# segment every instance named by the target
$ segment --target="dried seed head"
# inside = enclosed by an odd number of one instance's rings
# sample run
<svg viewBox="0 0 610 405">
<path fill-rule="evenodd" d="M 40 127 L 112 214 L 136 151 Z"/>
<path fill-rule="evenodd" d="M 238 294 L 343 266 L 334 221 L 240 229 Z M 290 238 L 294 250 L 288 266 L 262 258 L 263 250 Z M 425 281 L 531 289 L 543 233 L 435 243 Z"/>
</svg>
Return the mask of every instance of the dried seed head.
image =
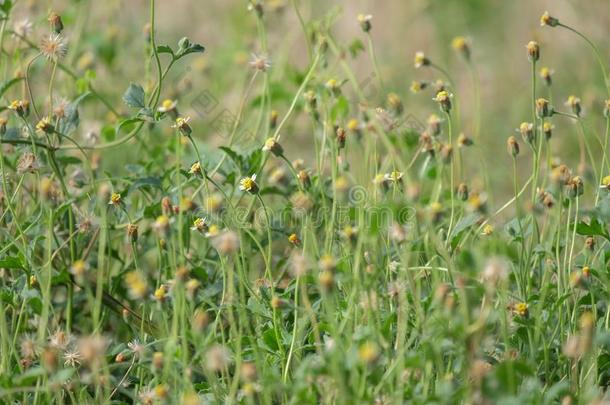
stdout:
<svg viewBox="0 0 610 405">
<path fill-rule="evenodd" d="M 595 241 L 594 237 L 590 236 L 585 239 L 585 247 L 590 251 L 594 251 L 595 249 Z"/>
<path fill-rule="evenodd" d="M 535 62 L 539 60 L 540 56 L 540 51 L 539 44 L 535 41 L 530 41 L 526 46 L 526 47 L 528 58 L 531 62 Z"/>
<path fill-rule="evenodd" d="M 190 136 L 192 132 L 192 128 L 189 124 L 190 119 L 189 115 L 184 117 L 179 117 L 175 119 L 175 122 L 172 126 L 172 128 L 178 129 L 182 135 L 186 136 Z"/>
<path fill-rule="evenodd" d="M 442 120 L 439 116 L 435 114 L 432 114 L 428 117 L 427 122 L 428 125 L 427 129 L 428 133 L 433 136 L 438 136 L 441 132 L 441 126 Z"/>
<path fill-rule="evenodd" d="M 127 225 L 127 234 L 130 241 L 135 242 L 137 241 L 138 237 L 138 226 L 135 224 L 130 223 L 130 224 Z"/>
<path fill-rule="evenodd" d="M 462 201 L 467 201 L 469 196 L 469 192 L 467 184 L 463 183 L 462 183 L 458 185 L 457 190 L 457 194 L 458 198 Z"/>
<path fill-rule="evenodd" d="M 526 122 L 522 122 L 519 127 L 518 131 L 522 136 L 523 140 L 528 143 L 533 144 L 534 140 L 534 126 L 532 123 Z"/>
<path fill-rule="evenodd" d="M 566 190 L 567 196 L 571 198 L 575 198 L 581 196 L 584 192 L 584 184 L 582 178 L 579 176 L 573 176 L 568 182 L 566 186 Z"/>
<path fill-rule="evenodd" d="M 387 101 L 388 109 L 395 115 L 399 115 L 403 113 L 404 109 L 404 107 L 401 99 L 399 95 L 395 93 L 389 93 L 387 97 Z"/>
<path fill-rule="evenodd" d="M 458 137 L 457 142 L 459 147 L 464 147 L 473 145 L 474 143 L 472 139 L 464 134 L 465 133 L 460 133 Z"/>
<path fill-rule="evenodd" d="M 238 251 L 240 244 L 239 236 L 236 232 L 229 230 L 225 230 L 217 236 L 212 240 L 213 245 L 218 252 L 223 255 L 230 255 Z"/>
<path fill-rule="evenodd" d="M 252 54 L 252 58 L 250 62 L 249 61 L 250 66 L 258 71 L 262 72 L 266 72 L 271 66 L 271 62 L 269 58 L 265 55 L 262 55 Z"/>
<path fill-rule="evenodd" d="M 36 157 L 37 156 L 30 152 L 24 152 L 19 158 L 17 164 L 17 169 L 18 173 L 34 173 L 39 167 L 38 161 Z"/>
<path fill-rule="evenodd" d="M 55 62 L 64 57 L 67 53 L 68 49 L 67 44 L 64 38 L 61 34 L 55 33 L 57 34 L 52 34 L 48 37 L 42 40 L 40 46 L 40 52 L 49 60 Z"/>
</svg>

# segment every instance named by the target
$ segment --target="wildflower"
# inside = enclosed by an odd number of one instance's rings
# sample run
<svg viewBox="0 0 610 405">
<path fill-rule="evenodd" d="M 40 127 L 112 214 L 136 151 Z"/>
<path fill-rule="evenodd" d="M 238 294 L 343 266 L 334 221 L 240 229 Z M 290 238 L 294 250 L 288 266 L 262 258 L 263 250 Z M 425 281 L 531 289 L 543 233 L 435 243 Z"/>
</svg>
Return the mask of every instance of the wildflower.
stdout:
<svg viewBox="0 0 610 405">
<path fill-rule="evenodd" d="M 549 140 L 552 136 L 552 130 L 554 129 L 554 125 L 547 121 L 545 121 L 542 126 L 542 132 L 544 133 L 546 140 Z"/>
<path fill-rule="evenodd" d="M 250 62 L 249 63 L 251 67 L 257 70 L 262 72 L 266 72 L 271 66 L 271 62 L 268 58 L 267 56 L 263 55 L 252 54 L 252 57 Z"/>
<path fill-rule="evenodd" d="M 570 95 L 565 103 L 565 105 L 571 109 L 574 115 L 578 117 L 580 117 L 582 110 L 581 99 L 573 95 Z"/>
<path fill-rule="evenodd" d="M 528 143 L 530 143 L 530 144 L 534 142 L 534 125 L 531 123 L 526 122 L 522 122 L 519 127 L 517 131 L 521 133 L 523 139 Z"/>
<path fill-rule="evenodd" d="M 535 102 L 536 114 L 539 118 L 543 118 L 551 116 L 553 114 L 553 110 L 552 109 L 549 105 L 549 101 L 543 98 L 538 98 Z"/>
<path fill-rule="evenodd" d="M 389 93 L 387 97 L 387 103 L 389 108 L 393 113 L 395 115 L 400 115 L 404 111 L 404 107 L 402 101 L 399 96 L 395 93 Z"/>
<path fill-rule="evenodd" d="M 572 175 L 571 171 L 566 165 L 562 164 L 553 169 L 551 173 L 551 179 L 556 183 L 560 185 L 566 185 L 570 179 Z"/>
<path fill-rule="evenodd" d="M 189 170 L 189 174 L 194 175 L 201 175 L 202 173 L 202 169 L 201 165 L 199 161 L 198 161 L 194 163 L 193 163 L 190 168 Z"/>
<path fill-rule="evenodd" d="M 163 402 L 168 396 L 168 387 L 164 384 L 160 384 L 155 387 L 154 391 L 155 393 L 155 397 Z"/>
<path fill-rule="evenodd" d="M 439 116 L 435 114 L 431 114 L 428 118 L 427 121 L 428 127 L 428 133 L 433 136 L 438 136 L 441 132 L 441 126 L 442 120 Z"/>
<path fill-rule="evenodd" d="M 384 180 L 388 182 L 397 184 L 398 183 L 402 182 L 403 174 L 404 176 L 403 172 L 397 171 L 395 170 L 390 173 L 386 173 L 384 176 Z"/>
<path fill-rule="evenodd" d="M 339 150 L 345 147 L 346 139 L 346 132 L 344 128 L 340 127 L 338 127 L 336 131 L 336 138 Z"/>
<path fill-rule="evenodd" d="M 50 22 L 52 29 L 56 34 L 60 34 L 63 31 L 64 27 L 62 20 L 60 15 L 59 15 L 55 12 L 51 12 L 48 18 L 49 23 Z"/>
<path fill-rule="evenodd" d="M 324 290 L 331 290 L 334 285 L 334 275 L 332 271 L 324 270 L 322 270 L 319 275 L 319 282 L 321 286 Z"/>
<path fill-rule="evenodd" d="M 177 100 L 165 99 L 158 108 L 158 111 L 162 113 L 175 113 L 177 109 Z"/>
<path fill-rule="evenodd" d="M 428 83 L 423 81 L 414 81 L 411 83 L 410 90 L 411 92 L 415 94 L 420 92 L 426 89 L 428 85 Z"/>
<path fill-rule="evenodd" d="M 193 326 L 194 330 L 200 332 L 204 330 L 207 326 L 209 323 L 210 319 L 209 315 L 206 311 L 199 309 L 198 308 L 195 312 L 193 319 Z"/>
<path fill-rule="evenodd" d="M 528 57 L 528 58 L 531 62 L 535 62 L 539 60 L 540 56 L 540 50 L 539 45 L 538 43 L 534 41 L 530 41 L 526 46 Z"/>
<path fill-rule="evenodd" d="M 452 48 L 456 51 L 462 54 L 465 59 L 468 60 L 470 59 L 470 47 L 468 41 L 462 36 L 456 36 L 452 41 Z"/>
<path fill-rule="evenodd" d="M 329 255 L 330 254 L 326 254 L 322 256 L 321 255 L 319 262 L 319 267 L 320 267 L 322 271 L 334 271 L 336 267 L 336 262 L 333 256 Z"/>
<path fill-rule="evenodd" d="M 604 105 L 604 109 L 603 113 L 605 118 L 610 119 L 610 99 L 606 100 L 605 99 Z"/>
<path fill-rule="evenodd" d="M 80 260 L 77 260 L 73 263 L 72 264 L 70 268 L 70 273 L 74 275 L 77 279 L 81 279 L 83 278 L 88 269 L 88 264 L 84 261 L 82 259 L 78 259 Z"/>
<path fill-rule="evenodd" d="M 367 33 L 371 30 L 372 26 L 371 21 L 373 17 L 372 15 L 368 14 L 369 15 L 359 14 L 357 17 L 358 22 L 363 32 Z"/>
<path fill-rule="evenodd" d="M 443 214 L 443 210 L 442 205 L 438 202 L 432 202 L 429 207 L 430 216 L 432 221 L 432 222 L 437 222 L 441 219 Z"/>
<path fill-rule="evenodd" d="M 167 287 L 163 284 L 161 284 L 155 291 L 153 295 L 154 298 L 157 302 L 162 303 L 166 300 L 167 296 Z"/>
<path fill-rule="evenodd" d="M 209 228 L 207 221 L 205 217 L 201 217 L 195 219 L 191 228 L 191 230 L 195 230 L 201 233 L 206 233 Z"/>
<path fill-rule="evenodd" d="M 141 391 L 138 396 L 138 399 L 145 405 L 151 405 L 154 403 L 155 399 L 155 393 L 154 391 L 150 389 L 146 389 L 146 390 Z"/>
<path fill-rule="evenodd" d="M 130 298 L 135 300 L 139 300 L 145 297 L 147 293 L 148 289 L 148 284 L 146 278 L 139 272 L 135 271 L 131 271 L 125 275 L 125 282 Z"/>
<path fill-rule="evenodd" d="M 215 248 L 220 254 L 225 255 L 229 255 L 235 253 L 239 249 L 240 243 L 238 235 L 233 231 L 225 230 L 213 239 L 212 243 Z"/>
<path fill-rule="evenodd" d="M 341 236 L 346 240 L 351 242 L 355 242 L 357 238 L 358 234 L 358 228 L 347 225 L 341 232 Z"/>
<path fill-rule="evenodd" d="M 239 190 L 246 191 L 251 194 L 257 194 L 259 190 L 259 188 L 255 180 L 256 180 L 256 174 L 254 174 L 249 177 L 246 177 L 240 180 Z"/>
<path fill-rule="evenodd" d="M 218 193 L 215 193 L 206 198 L 204 205 L 205 209 L 210 212 L 219 212 L 222 210 L 223 206 L 223 199 L 222 195 Z"/>
<path fill-rule="evenodd" d="M 452 95 L 443 89 L 442 91 L 438 92 L 433 100 L 437 102 L 439 105 L 442 111 L 449 113 L 451 109 L 452 105 L 451 104 L 451 99 Z"/>
<path fill-rule="evenodd" d="M 61 34 L 56 33 L 51 35 L 47 38 L 43 39 L 40 45 L 40 51 L 47 59 L 56 63 L 60 59 L 64 57 L 67 53 L 68 48 L 66 42 L 64 38 Z"/>
<path fill-rule="evenodd" d="M 138 238 L 138 226 L 135 224 L 131 224 L 131 223 L 127 225 L 127 229 L 126 227 L 128 237 L 132 242 L 136 242 Z"/>
<path fill-rule="evenodd" d="M 552 76 L 554 72 L 553 70 L 552 70 L 547 67 L 542 67 L 540 70 L 540 76 L 546 84 L 547 86 L 551 86 L 552 82 Z"/>
<path fill-rule="evenodd" d="M 122 198 L 120 193 L 112 193 L 110 198 L 109 205 L 119 206 L 120 205 L 123 203 Z"/>
<path fill-rule="evenodd" d="M 36 171 L 39 167 L 38 161 L 36 155 L 30 152 L 24 152 L 19 158 L 17 164 L 17 169 L 18 173 L 25 173 L 27 172 L 32 173 Z"/>
<path fill-rule="evenodd" d="M 165 215 L 161 215 L 156 218 L 156 219 L 153 225 L 153 229 L 160 234 L 166 234 L 169 230 L 170 225 L 170 221 L 168 217 Z"/>
<path fill-rule="evenodd" d="M 192 132 L 192 128 L 190 127 L 189 122 L 191 118 L 188 116 L 184 117 L 180 117 L 176 118 L 175 122 L 172 126 L 172 128 L 178 129 L 182 134 L 186 136 L 190 136 Z"/>
<path fill-rule="evenodd" d="M 551 16 L 550 16 L 548 11 L 545 11 L 543 15 L 541 16 L 540 21 L 540 25 L 543 26 L 555 27 L 559 24 L 559 20 L 558 19 Z"/>
<path fill-rule="evenodd" d="M 42 132 L 40 133 L 45 133 L 49 134 L 54 132 L 54 128 L 49 117 L 44 117 L 37 123 L 36 127 L 37 131 Z"/>
<path fill-rule="evenodd" d="M 91 365 L 96 366 L 101 364 L 106 354 L 106 350 L 108 345 L 108 341 L 103 336 L 96 335 L 79 338 L 77 347 L 80 353 L 84 362 Z"/>
<path fill-rule="evenodd" d="M 25 100 L 14 100 L 9 104 L 8 109 L 16 112 L 19 117 L 26 117 L 29 113 L 29 101 Z"/>
<path fill-rule="evenodd" d="M 30 335 L 26 335 L 21 339 L 20 346 L 20 353 L 22 357 L 33 360 L 37 355 L 39 350 L 35 341 Z"/>
<path fill-rule="evenodd" d="M 441 147 L 440 151 L 440 155 L 443 162 L 443 163 L 448 164 L 451 162 L 453 154 L 453 147 L 449 144 L 443 144 Z"/>
<path fill-rule="evenodd" d="M 513 305 L 513 312 L 518 315 L 524 318 L 528 316 L 529 312 L 528 308 L 528 304 L 524 302 L 520 302 L 518 303 Z"/>
<path fill-rule="evenodd" d="M 185 286 L 188 296 L 192 299 L 197 291 L 201 285 L 201 283 L 196 279 L 189 279 L 186 284 Z"/>
<path fill-rule="evenodd" d="M 487 236 L 488 236 L 492 235 L 494 231 L 494 227 L 490 224 L 486 224 L 483 228 L 482 233 L 482 235 Z"/>
<path fill-rule="evenodd" d="M 467 201 L 468 199 L 469 193 L 468 186 L 464 183 L 462 183 L 458 185 L 457 192 L 458 199 L 460 199 L 462 201 Z"/>
<path fill-rule="evenodd" d="M 281 145 L 279 144 L 275 138 L 268 138 L 265 142 L 265 143 L 262 149 L 264 151 L 268 151 L 272 153 L 273 155 L 277 156 L 281 156 L 283 153 L 283 149 Z"/>
<path fill-rule="evenodd" d="M 378 346 L 372 342 L 365 342 L 359 347 L 358 352 L 358 356 L 361 361 L 366 364 L 371 364 L 375 362 L 378 358 L 380 354 Z"/>
<path fill-rule="evenodd" d="M 414 60 L 414 67 L 416 68 L 420 68 L 424 66 L 428 66 L 431 64 L 430 60 L 426 57 L 424 53 L 420 51 L 419 51 L 415 53 Z"/>
<path fill-rule="evenodd" d="M 301 242 L 297 234 L 295 233 L 291 233 L 293 234 L 289 235 L 288 240 L 291 244 L 295 246 L 299 246 Z"/>
<path fill-rule="evenodd" d="M 340 92 L 340 86 L 339 82 L 335 79 L 331 77 L 325 84 L 326 89 L 330 91 L 335 96 L 339 94 Z"/>
<path fill-rule="evenodd" d="M 464 134 L 465 133 L 460 133 L 458 137 L 457 142 L 459 147 L 464 147 L 473 145 L 474 143 L 472 139 Z"/>
<path fill-rule="evenodd" d="M 584 184 L 582 178 L 578 176 L 573 176 L 568 182 L 566 186 L 567 188 L 567 193 L 568 197 L 573 198 L 581 196 L 584 192 Z"/>
<path fill-rule="evenodd" d="M 209 371 L 216 372 L 222 371 L 226 369 L 231 363 L 231 354 L 227 348 L 223 346 L 216 344 L 206 351 L 205 356 L 205 366 Z"/>
</svg>

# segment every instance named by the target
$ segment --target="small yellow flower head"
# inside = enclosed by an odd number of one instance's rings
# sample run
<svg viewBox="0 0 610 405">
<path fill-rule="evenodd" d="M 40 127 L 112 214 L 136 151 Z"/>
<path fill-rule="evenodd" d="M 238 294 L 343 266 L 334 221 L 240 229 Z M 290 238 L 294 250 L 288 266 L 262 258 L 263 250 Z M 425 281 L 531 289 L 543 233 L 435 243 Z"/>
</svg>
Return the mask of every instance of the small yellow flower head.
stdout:
<svg viewBox="0 0 610 405">
<path fill-rule="evenodd" d="M 13 100 L 8 107 L 8 109 L 16 112 L 19 117 L 26 117 L 29 113 L 29 101 L 25 100 Z"/>
<path fill-rule="evenodd" d="M 277 127 L 278 117 L 279 119 L 279 114 L 277 110 L 272 110 L 270 113 L 269 119 L 270 127 L 271 129 L 275 129 Z"/>
<path fill-rule="evenodd" d="M 196 279 L 189 279 L 186 284 L 186 286 L 187 294 L 192 298 L 201 285 L 201 283 Z"/>
<path fill-rule="evenodd" d="M 334 274 L 332 271 L 326 270 L 322 270 L 319 274 L 319 281 L 320 285 L 323 289 L 328 291 L 332 289 L 334 285 Z"/>
<path fill-rule="evenodd" d="M 542 67 L 539 72 L 540 76 L 548 87 L 552 84 L 552 76 L 555 72 L 553 70 L 548 68 L 549 67 Z"/>
<path fill-rule="evenodd" d="M 29 283 L 30 287 L 36 287 L 38 285 L 38 281 L 36 276 L 35 275 L 31 275 L 29 279 Z"/>
<path fill-rule="evenodd" d="M 200 175 L 202 174 L 202 170 L 200 162 L 196 162 L 192 164 L 189 170 L 189 173 L 193 175 Z"/>
<path fill-rule="evenodd" d="M 259 190 L 259 188 L 255 180 L 256 180 L 256 174 L 251 175 L 253 176 L 242 178 L 240 181 L 239 189 L 243 191 L 246 191 L 251 194 L 257 194 Z"/>
<path fill-rule="evenodd" d="M 543 26 L 555 27 L 559 24 L 559 20 L 558 19 L 551 16 L 550 16 L 548 11 L 545 11 L 543 15 L 541 16 L 540 21 L 540 25 Z"/>
<path fill-rule="evenodd" d="M 424 66 L 429 66 L 431 62 L 430 61 L 425 55 L 423 52 L 419 51 L 415 53 L 414 60 L 414 67 L 416 68 L 420 68 Z"/>
<path fill-rule="evenodd" d="M 582 110 L 581 100 L 580 98 L 573 95 L 570 95 L 567 100 L 565 104 L 568 108 L 569 107 L 572 111 L 575 116 L 580 117 Z"/>
<path fill-rule="evenodd" d="M 606 189 L 610 191 L 610 175 L 604 177 L 601 182 L 601 186 L 599 187 Z"/>
<path fill-rule="evenodd" d="M 310 110 L 315 110 L 317 106 L 317 100 L 316 93 L 312 90 L 307 90 L 309 91 L 305 92 L 304 97 Z"/>
<path fill-rule="evenodd" d="M 112 193 L 110 198 L 109 205 L 111 205 L 118 206 L 122 204 L 122 199 L 121 194 L 117 193 Z"/>
<path fill-rule="evenodd" d="M 163 101 L 158 109 L 159 112 L 164 113 L 168 113 L 175 112 L 177 108 L 177 100 L 165 99 Z"/>
<path fill-rule="evenodd" d="M 331 77 L 325 84 L 326 89 L 330 91 L 333 95 L 339 95 L 340 93 L 340 86 L 339 82 L 335 79 Z"/>
<path fill-rule="evenodd" d="M 357 240 L 358 232 L 358 228 L 347 225 L 341 232 L 341 236 L 346 240 L 351 242 L 355 242 Z"/>
<path fill-rule="evenodd" d="M 125 275 L 125 283 L 127 287 L 129 295 L 132 299 L 137 300 L 141 299 L 145 297 L 148 291 L 148 284 L 146 279 L 141 273 L 136 271 L 132 271 Z"/>
<path fill-rule="evenodd" d="M 309 188 L 311 185 L 311 179 L 309 173 L 305 170 L 301 170 L 297 173 L 297 177 L 300 182 L 305 189 Z"/>
<path fill-rule="evenodd" d="M 465 59 L 470 59 L 470 47 L 468 41 L 462 36 L 456 36 L 452 41 L 452 48 L 456 51 L 462 54 Z"/>
<path fill-rule="evenodd" d="M 161 384 L 156 386 L 154 390 L 155 394 L 155 397 L 161 400 L 165 400 L 168 396 L 169 391 L 167 386 L 163 384 Z"/>
<path fill-rule="evenodd" d="M 518 315 L 522 317 L 527 317 L 529 313 L 528 307 L 527 303 L 523 302 L 519 302 L 519 303 L 513 305 L 513 312 Z"/>
<path fill-rule="evenodd" d="M 206 232 L 205 236 L 209 238 L 211 238 L 219 235 L 220 233 L 220 229 L 217 224 L 213 224 L 209 226 L 208 232 Z"/>
<path fill-rule="evenodd" d="M 363 32 L 367 33 L 371 30 L 372 26 L 371 21 L 373 17 L 373 16 L 369 14 L 370 15 L 359 14 L 357 17 L 358 22 L 360 25 Z"/>
<path fill-rule="evenodd" d="M 167 233 L 169 230 L 170 222 L 169 218 L 165 215 L 162 215 L 158 216 L 153 225 L 153 229 L 158 232 L 158 233 L 163 234 Z"/>
<path fill-rule="evenodd" d="M 548 100 L 543 98 L 539 98 L 535 101 L 536 115 L 540 118 L 550 117 L 553 113 L 553 109 L 550 106 Z"/>
<path fill-rule="evenodd" d="M 526 46 L 526 47 L 528 58 L 531 62 L 535 62 L 539 60 L 540 56 L 540 51 L 539 44 L 535 41 L 530 41 Z"/>
<path fill-rule="evenodd" d="M 202 217 L 195 219 L 191 228 L 191 230 L 195 230 L 201 233 L 203 233 L 207 232 L 209 228 L 206 218 Z"/>
<path fill-rule="evenodd" d="M 54 128 L 49 117 L 44 117 L 37 123 L 36 128 L 38 132 L 45 133 L 49 134 L 54 132 Z"/>
<path fill-rule="evenodd" d="M 470 146 L 474 144 L 473 140 L 469 137 L 464 134 L 465 133 L 460 133 L 457 140 L 458 146 L 461 147 Z"/>
<path fill-rule="evenodd" d="M 162 284 L 155 290 L 154 295 L 153 294 L 155 300 L 161 303 L 165 301 L 167 297 L 167 288 L 166 286 Z"/>
<path fill-rule="evenodd" d="M 390 110 L 396 115 L 400 115 L 404 111 L 404 107 L 399 95 L 395 93 L 389 93 L 387 97 L 387 103 L 389 107 Z"/>
<path fill-rule="evenodd" d="M 494 227 L 490 224 L 486 224 L 483 228 L 482 233 L 482 235 L 487 236 L 488 236 L 492 235 L 494 231 Z"/>
<path fill-rule="evenodd" d="M 88 264 L 84 261 L 80 259 L 72 263 L 71 267 L 70 268 L 70 273 L 74 275 L 77 279 L 82 279 L 86 273 L 88 269 Z"/>
<path fill-rule="evenodd" d="M 402 180 L 404 173 L 399 171 L 394 170 L 394 171 L 385 174 L 384 176 L 384 180 L 388 182 L 397 184 L 402 182 Z"/>
<path fill-rule="evenodd" d="M 416 94 L 426 89 L 428 85 L 428 83 L 424 81 L 412 81 L 410 88 L 410 91 L 415 94 Z"/>
<path fill-rule="evenodd" d="M 174 125 L 172 125 L 172 128 L 178 129 L 182 134 L 186 136 L 190 136 L 192 132 L 192 129 L 189 124 L 190 119 L 189 115 L 185 117 L 180 117 L 176 118 Z"/>
<path fill-rule="evenodd" d="M 521 134 L 525 142 L 532 143 L 534 140 L 534 130 L 533 132 L 534 127 L 532 123 L 524 122 L 522 122 L 519 127 L 518 130 Z"/>
<path fill-rule="evenodd" d="M 206 198 L 204 205 L 206 211 L 213 212 L 218 212 L 222 210 L 224 200 L 222 195 L 218 193 L 214 193 Z"/>
<path fill-rule="evenodd" d="M 268 138 L 265 142 L 265 143 L 262 149 L 264 151 L 268 151 L 272 153 L 273 155 L 277 156 L 281 156 L 283 153 L 283 149 L 281 145 L 279 144 L 275 138 Z"/>
<path fill-rule="evenodd" d="M 429 207 L 429 212 L 432 222 L 437 222 L 442 218 L 443 214 L 443 209 L 442 205 L 438 202 L 432 202 Z"/>
<path fill-rule="evenodd" d="M 354 118 L 353 118 L 349 120 L 347 124 L 347 129 L 353 132 L 359 131 L 361 128 L 358 119 Z"/>
<path fill-rule="evenodd" d="M 299 246 L 301 243 L 301 242 L 297 234 L 295 233 L 291 233 L 293 234 L 289 235 L 288 240 L 291 244 L 295 246 Z"/>
<path fill-rule="evenodd" d="M 445 90 L 443 90 L 438 92 L 433 100 L 437 102 L 439 105 L 442 111 L 449 113 L 452 107 L 451 100 L 452 95 Z"/>
<path fill-rule="evenodd" d="M 320 269 L 323 271 L 334 271 L 336 267 L 336 262 L 333 256 L 329 255 L 330 254 L 326 254 L 320 257 L 319 263 Z"/>
<path fill-rule="evenodd" d="M 365 342 L 359 347 L 358 352 L 358 356 L 361 362 L 365 363 L 365 364 L 369 365 L 375 362 L 378 358 L 380 354 L 378 346 L 373 342 Z"/>
<path fill-rule="evenodd" d="M 552 132 L 554 128 L 554 125 L 547 121 L 545 121 L 542 126 L 542 131 L 544 134 L 546 139 L 549 140 L 552 136 Z"/>
</svg>

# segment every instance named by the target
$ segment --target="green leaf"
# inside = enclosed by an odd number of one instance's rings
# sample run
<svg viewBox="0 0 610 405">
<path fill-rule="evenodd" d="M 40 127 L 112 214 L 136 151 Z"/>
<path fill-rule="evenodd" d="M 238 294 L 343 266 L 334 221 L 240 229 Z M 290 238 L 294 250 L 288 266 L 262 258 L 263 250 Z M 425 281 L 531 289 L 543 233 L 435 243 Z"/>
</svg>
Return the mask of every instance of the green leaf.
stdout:
<svg viewBox="0 0 610 405">
<path fill-rule="evenodd" d="M 144 89 L 139 84 L 131 83 L 126 91 L 123 96 L 123 100 L 129 107 L 138 108 L 142 109 L 146 107 L 145 104 L 145 94 Z"/>
<path fill-rule="evenodd" d="M 195 43 L 191 43 L 187 37 L 183 37 L 178 43 L 179 47 L 178 51 L 175 57 L 178 59 L 192 53 L 202 53 L 206 50 L 202 45 Z"/>
<path fill-rule="evenodd" d="M 352 57 L 353 58 L 357 58 L 358 54 L 365 50 L 365 47 L 363 43 L 360 39 L 354 39 L 350 44 L 348 49 Z"/>
<path fill-rule="evenodd" d="M 590 224 L 585 223 L 587 222 L 581 221 L 576 225 L 576 231 L 579 235 L 588 236 L 601 236 L 608 240 L 610 240 L 606 227 L 596 218 L 594 216 L 591 220 Z"/>
<path fill-rule="evenodd" d="M 161 45 L 157 46 L 157 53 L 163 54 L 161 53 L 167 53 L 173 55 L 174 55 L 174 53 L 171 47 L 167 45 Z"/>
<path fill-rule="evenodd" d="M 11 269 L 20 269 L 24 268 L 21 261 L 17 258 L 13 257 L 7 257 L 3 259 L 0 259 L 0 268 Z"/>
</svg>

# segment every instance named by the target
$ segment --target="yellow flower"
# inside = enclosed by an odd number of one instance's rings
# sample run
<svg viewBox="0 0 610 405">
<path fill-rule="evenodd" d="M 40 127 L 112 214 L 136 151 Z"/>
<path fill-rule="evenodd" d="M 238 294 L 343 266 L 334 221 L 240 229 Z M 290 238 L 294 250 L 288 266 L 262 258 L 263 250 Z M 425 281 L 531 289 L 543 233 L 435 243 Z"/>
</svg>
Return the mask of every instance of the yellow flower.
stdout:
<svg viewBox="0 0 610 405">
<path fill-rule="evenodd" d="M 419 51 L 415 53 L 414 60 L 414 64 L 415 68 L 419 68 L 421 67 L 430 65 L 430 60 L 426 57 L 424 53 L 420 51 Z"/>
<path fill-rule="evenodd" d="M 202 172 L 202 170 L 200 162 L 196 162 L 191 165 L 189 172 L 189 173 L 193 175 L 200 175 Z"/>
<path fill-rule="evenodd" d="M 54 130 L 54 128 L 49 117 L 44 117 L 37 123 L 36 127 L 37 131 L 45 133 L 52 133 Z"/>
<path fill-rule="evenodd" d="M 196 218 L 193 223 L 193 225 L 190 230 L 196 230 L 202 233 L 206 232 L 209 228 L 206 221 L 206 218 Z"/>
<path fill-rule="evenodd" d="M 257 184 L 255 180 L 256 180 L 256 174 L 253 174 L 252 176 L 241 179 L 239 189 L 243 191 L 246 191 L 252 194 L 256 194 L 257 193 L 259 189 Z"/>
<path fill-rule="evenodd" d="M 180 117 L 176 118 L 174 125 L 172 125 L 172 128 L 178 129 L 183 135 L 188 136 L 192 133 L 192 129 L 189 124 L 190 119 L 189 115 L 185 117 Z"/>
<path fill-rule="evenodd" d="M 371 364 L 375 362 L 378 358 L 380 353 L 378 347 L 375 343 L 371 342 L 365 342 L 359 347 L 358 352 L 358 356 L 361 361 L 366 364 Z"/>
<path fill-rule="evenodd" d="M 122 203 L 122 199 L 121 194 L 117 193 L 112 193 L 111 195 L 109 204 L 112 205 L 118 206 L 119 205 Z"/>
<path fill-rule="evenodd" d="M 292 244 L 296 246 L 298 246 L 301 242 L 296 233 L 292 233 L 288 238 L 288 241 Z"/>
<path fill-rule="evenodd" d="M 513 308 L 514 313 L 522 317 L 527 317 L 529 313 L 528 306 L 528 304 L 524 302 L 521 302 L 514 305 Z"/>
</svg>

